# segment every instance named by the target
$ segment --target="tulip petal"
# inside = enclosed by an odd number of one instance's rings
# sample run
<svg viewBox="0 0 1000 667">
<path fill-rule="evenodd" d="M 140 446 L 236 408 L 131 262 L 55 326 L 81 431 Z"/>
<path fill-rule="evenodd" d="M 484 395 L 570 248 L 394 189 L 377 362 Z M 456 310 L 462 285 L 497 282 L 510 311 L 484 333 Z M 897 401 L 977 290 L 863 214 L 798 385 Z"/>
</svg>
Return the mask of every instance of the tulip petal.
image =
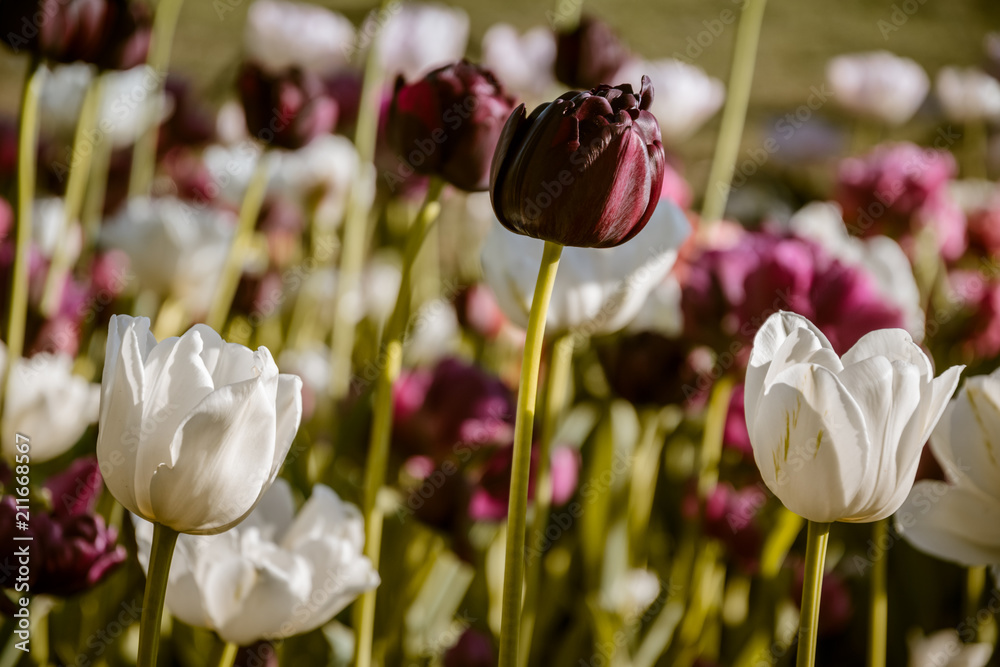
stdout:
<svg viewBox="0 0 1000 667">
<path fill-rule="evenodd" d="M 952 486 L 940 481 L 921 481 L 914 486 L 910 494 L 896 515 L 896 526 L 904 538 L 920 550 L 942 559 L 968 566 L 979 566 L 1000 562 L 1000 505 L 995 498 L 962 487 Z"/>
<path fill-rule="evenodd" d="M 155 342 L 148 330 L 150 321 L 145 318 L 134 319 L 122 316 L 113 316 L 109 325 L 109 336 L 102 382 L 101 415 L 97 446 L 97 455 L 105 482 L 114 497 L 130 512 L 143 516 L 139 509 L 136 490 L 136 466 L 141 433 L 141 412 L 145 383 L 144 358 Z"/>
<path fill-rule="evenodd" d="M 276 428 L 275 447 L 270 470 L 270 480 L 274 480 L 278 474 L 297 433 L 301 422 L 303 412 L 302 401 L 302 390 L 303 384 L 300 376 L 289 374 L 279 374 L 277 384 L 275 408 L 276 408 Z"/>
<path fill-rule="evenodd" d="M 864 481 L 863 466 L 871 447 L 865 429 L 865 421 L 858 406 L 832 371 L 820 366 L 799 365 L 789 368 L 779 375 L 760 400 L 756 417 L 748 420 L 755 460 L 765 483 L 792 512 L 812 521 L 833 522 L 845 516 L 845 510 L 860 490 Z"/>
<path fill-rule="evenodd" d="M 138 505 L 143 514 L 151 517 L 156 516 L 150 505 L 150 479 L 158 467 L 171 459 L 170 447 L 181 424 L 201 401 L 213 391 L 213 381 L 201 358 L 203 343 L 200 327 L 191 329 L 179 338 L 166 339 L 152 349 L 145 363 L 146 380 L 142 408 L 142 428 L 136 466 L 136 497 Z"/>
<path fill-rule="evenodd" d="M 281 478 L 276 478 L 261 498 L 255 509 L 240 525 L 241 529 L 256 528 L 265 539 L 276 542 L 280 542 L 284 533 L 292 526 L 295 519 L 295 500 L 289 483 Z"/>
<path fill-rule="evenodd" d="M 951 402 L 944 412 L 931 437 L 931 446 L 949 481 L 956 482 L 968 481 L 982 491 L 991 492 L 1000 488 L 1000 454 L 994 442 L 1000 432 L 1000 379 L 995 371 L 991 376 L 969 378 L 956 400 Z"/>
<path fill-rule="evenodd" d="M 357 506 L 343 502 L 333 490 L 323 484 L 317 484 L 313 488 L 310 498 L 301 509 L 294 522 L 281 541 L 282 547 L 294 551 L 308 542 L 330 537 L 345 541 L 359 552 L 363 549 L 365 537 L 364 532 L 363 518 Z"/>
<path fill-rule="evenodd" d="M 909 333 L 902 329 L 879 329 L 862 336 L 855 345 L 842 356 L 842 361 L 845 367 L 871 357 L 881 356 L 885 357 L 890 361 L 903 361 L 915 365 L 923 377 L 928 378 L 933 377 L 933 370 L 927 356 L 913 341 Z"/>
<path fill-rule="evenodd" d="M 150 501 L 156 520 L 183 532 L 209 534 L 223 531 L 242 520 L 256 505 L 269 483 L 271 466 L 261 467 L 261 461 L 274 461 L 276 427 L 275 402 L 276 374 L 222 387 L 209 394 L 192 412 L 178 430 L 170 447 L 170 459 L 157 467 L 150 484 Z"/>
</svg>

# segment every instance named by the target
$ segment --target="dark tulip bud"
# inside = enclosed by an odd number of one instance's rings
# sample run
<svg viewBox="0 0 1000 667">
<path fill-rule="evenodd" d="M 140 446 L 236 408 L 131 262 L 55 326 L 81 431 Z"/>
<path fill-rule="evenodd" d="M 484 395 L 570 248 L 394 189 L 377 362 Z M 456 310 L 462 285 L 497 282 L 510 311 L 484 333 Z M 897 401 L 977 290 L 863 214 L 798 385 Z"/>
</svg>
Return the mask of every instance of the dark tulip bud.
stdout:
<svg viewBox="0 0 1000 667">
<path fill-rule="evenodd" d="M 580 21 L 577 27 L 570 31 L 558 32 L 556 36 L 557 48 L 555 66 L 555 73 L 558 80 L 571 87 L 582 88 L 593 88 L 608 82 L 630 58 L 629 50 L 623 45 L 614 31 L 608 24 L 592 17 L 584 16 Z"/>
<path fill-rule="evenodd" d="M 395 93 L 389 112 L 389 142 L 395 152 L 414 170 L 427 175 L 438 176 L 459 188 L 468 191 L 485 191 L 489 186 L 490 165 L 505 122 L 515 103 L 490 71 L 464 61 L 434 70 L 418 81 L 405 85 L 401 76 L 397 80 Z"/>
<path fill-rule="evenodd" d="M 507 120 L 493 160 L 491 172 L 491 200 L 498 219 L 509 231 L 569 246 L 588 247 L 612 247 L 624 243 L 640 232 L 649 220 L 659 200 L 666 160 L 657 121 L 648 110 L 654 96 L 649 77 L 643 77 L 641 90 L 637 95 L 628 83 L 613 87 L 603 85 L 587 92 L 569 92 L 552 102 L 539 106 L 527 118 L 523 104 Z"/>
<path fill-rule="evenodd" d="M 337 104 L 329 94 L 326 85 L 317 74 L 298 69 L 289 70 L 276 75 L 266 72 L 256 65 L 249 63 L 243 67 L 238 83 L 247 123 L 247 128 L 253 136 L 262 142 L 280 148 L 295 150 L 305 146 L 318 137 L 332 132 L 336 124 L 338 113 Z"/>
<path fill-rule="evenodd" d="M 141 6 L 131 7 L 127 0 L 4 0 L 0 5 L 0 39 L 16 53 L 26 51 L 59 62 L 66 63 L 80 61 L 93 63 L 103 68 L 128 68 L 142 62 L 148 49 L 150 25 L 149 15 Z"/>
</svg>

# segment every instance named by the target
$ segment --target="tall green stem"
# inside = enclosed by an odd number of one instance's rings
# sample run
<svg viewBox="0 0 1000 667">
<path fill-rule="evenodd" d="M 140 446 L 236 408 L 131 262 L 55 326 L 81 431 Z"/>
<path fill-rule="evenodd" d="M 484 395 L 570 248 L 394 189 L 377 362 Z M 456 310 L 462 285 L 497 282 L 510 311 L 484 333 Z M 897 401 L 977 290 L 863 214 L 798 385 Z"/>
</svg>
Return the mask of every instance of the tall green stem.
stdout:
<svg viewBox="0 0 1000 667">
<path fill-rule="evenodd" d="M 379 118 L 380 98 L 385 75 L 378 57 L 379 28 L 371 38 L 365 66 L 354 139 L 359 165 L 357 181 L 352 191 L 345 216 L 338 274 L 333 304 L 334 322 L 331 335 L 331 395 L 335 400 L 346 396 L 350 386 L 351 360 L 354 345 L 355 323 L 347 303 L 349 296 L 356 291 L 360 279 L 366 234 L 366 224 L 370 210 L 370 196 L 375 184 L 371 181 Z M 389 0 L 380 0 L 378 14 L 385 12 Z"/>
<path fill-rule="evenodd" d="M 266 193 L 269 173 L 269 162 L 268 155 L 265 151 L 260 157 L 243 198 L 239 216 L 239 223 L 208 314 L 207 324 L 217 331 L 221 331 L 232 305 L 242 272 L 243 263 L 252 239 L 255 226 L 261 210 Z"/>
<path fill-rule="evenodd" d="M 378 493 L 384 483 L 387 468 L 392 425 L 392 399 L 393 387 L 400 374 L 402 362 L 403 340 L 410 313 L 413 265 L 426 237 L 440 210 L 439 199 L 445 184 L 442 180 L 434 178 L 431 182 L 425 201 L 409 231 L 403 261 L 401 280 L 397 300 L 383 336 L 381 367 L 375 390 L 373 423 L 365 471 L 363 506 L 366 534 L 365 552 L 375 568 L 379 565 L 383 518 L 377 502 Z M 372 590 L 363 594 L 358 608 L 356 658 L 355 667 L 369 667 L 371 661 L 375 614 L 376 591 Z"/>
<path fill-rule="evenodd" d="M 156 8 L 149 53 L 147 62 L 155 77 L 156 88 L 147 98 L 154 114 L 159 112 L 155 105 L 160 103 L 170 60 L 175 31 L 184 0 L 159 0 Z M 129 185 L 129 197 L 148 196 L 155 173 L 157 146 L 159 125 L 155 119 L 135 143 Z"/>
<path fill-rule="evenodd" d="M 745 0 L 736 36 L 727 98 L 723 112 L 720 131 L 708 180 L 702 214 L 703 223 L 711 223 L 721 219 L 724 214 L 739 150 L 750 96 L 759 39 L 766 0 Z"/>
<path fill-rule="evenodd" d="M 240 647 L 236 644 L 227 641 L 220 652 L 219 658 L 216 664 L 219 667 L 233 667 L 235 661 Z"/>
<path fill-rule="evenodd" d="M 979 620 L 980 602 L 986 582 L 986 566 L 979 566 L 977 567 L 969 567 L 966 573 L 966 577 L 964 597 L 964 618 L 969 619 L 975 619 L 973 627 L 977 637 L 982 629 L 982 625 Z M 979 642 L 983 639 L 977 639 Z"/>
<path fill-rule="evenodd" d="M 570 333 L 557 338 L 551 346 L 547 375 L 545 406 L 541 430 L 541 437 L 536 474 L 533 523 L 531 533 L 533 537 L 532 557 L 528 564 L 525 596 L 522 617 L 519 665 L 527 665 L 530 652 L 537 609 L 545 543 L 545 532 L 549 520 L 552 498 L 551 449 L 557 429 L 570 400 L 574 338 Z"/>
<path fill-rule="evenodd" d="M 827 545 L 831 524 L 808 521 L 806 558 L 801 607 L 801 612 L 796 667 L 814 667 L 821 594 Z"/>
<path fill-rule="evenodd" d="M 724 376 L 715 383 L 709 400 L 704 431 L 702 448 L 700 453 L 701 461 L 698 488 L 699 496 L 702 500 L 706 499 L 715 487 L 718 481 L 719 469 L 723 445 L 725 425 L 734 383 L 733 377 Z"/>
<path fill-rule="evenodd" d="M 137 664 L 146 667 L 155 667 L 158 654 L 160 631 L 170 567 L 174 550 L 179 533 L 164 525 L 155 522 L 140 624 L 140 632 Z"/>
<path fill-rule="evenodd" d="M 28 297 L 28 252 L 31 236 L 36 170 L 36 151 L 38 136 L 38 109 L 41 90 L 43 86 L 46 70 L 39 59 L 33 59 L 26 76 L 21 103 L 21 113 L 18 144 L 17 213 L 15 248 L 6 336 L 7 360 L 1 385 L 6 391 L 0 392 L 5 398 L 10 370 L 23 351 Z"/>
<path fill-rule="evenodd" d="M 524 555 L 526 515 L 532 438 L 539 368 L 547 313 L 562 250 L 561 245 L 546 241 L 537 279 L 528 321 L 517 402 L 505 558 L 499 658 L 499 667 L 513 667 L 517 664 L 520 628 L 521 600 L 524 571 Z"/>
<path fill-rule="evenodd" d="M 888 551 L 884 551 L 874 560 L 871 578 L 869 631 L 868 642 L 868 667 L 884 667 L 886 662 L 887 622 L 888 613 L 887 596 L 887 571 Z M 888 519 L 883 519 L 874 523 L 872 540 L 878 549 L 880 545 L 888 543 Z"/>
<path fill-rule="evenodd" d="M 80 216 L 91 166 L 92 158 L 99 142 L 93 140 L 91 136 L 96 125 L 102 96 L 101 76 L 97 74 L 87 89 L 75 131 L 65 194 L 62 225 L 45 283 L 40 308 L 44 317 L 51 317 L 57 310 L 61 302 L 64 283 L 70 267 L 71 228 Z"/>
</svg>

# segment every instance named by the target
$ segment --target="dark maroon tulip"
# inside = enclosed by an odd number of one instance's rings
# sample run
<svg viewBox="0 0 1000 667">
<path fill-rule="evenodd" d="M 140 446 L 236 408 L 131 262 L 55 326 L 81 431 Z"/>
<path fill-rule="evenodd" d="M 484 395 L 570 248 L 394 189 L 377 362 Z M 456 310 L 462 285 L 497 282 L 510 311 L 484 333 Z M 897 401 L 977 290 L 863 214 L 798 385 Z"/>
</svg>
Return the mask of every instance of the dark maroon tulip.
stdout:
<svg viewBox="0 0 1000 667">
<path fill-rule="evenodd" d="M 476 366 L 456 359 L 443 359 L 431 371 L 419 370 L 406 374 L 394 387 L 394 440 L 409 453 L 422 454 L 438 461 L 456 454 L 467 460 L 473 450 L 489 446 L 506 446 L 512 444 L 514 415 L 514 399 L 511 392 L 501 380 Z"/>
<path fill-rule="evenodd" d="M 683 340 L 671 339 L 655 332 L 641 332 L 636 334 L 626 335 L 598 348 L 598 355 L 608 381 L 615 393 L 636 405 L 659 405 L 680 404 L 710 386 L 710 377 L 700 380 L 698 371 L 692 363 L 690 346 Z M 663 378 L 672 378 L 671 382 L 664 382 Z"/>
<path fill-rule="evenodd" d="M 144 61 L 148 48 L 151 22 L 149 12 L 141 5 L 134 6 L 126 0 L 4 0 L 0 5 L 0 39 L 16 53 L 24 51 L 59 62 L 86 61 L 107 69 L 123 69 L 135 66 Z"/>
<path fill-rule="evenodd" d="M 462 635 L 457 643 L 443 656 L 444 667 L 493 667 L 497 664 L 496 653 L 489 635 L 474 629 L 468 629 Z"/>
<path fill-rule="evenodd" d="M 321 78 L 314 73 L 298 69 L 289 70 L 278 75 L 269 74 L 255 64 L 247 63 L 243 67 L 238 83 L 249 132 L 260 141 L 275 147 L 294 150 L 303 147 L 318 137 L 332 132 L 337 122 L 338 108 Z"/>
<path fill-rule="evenodd" d="M 593 88 L 609 82 L 620 69 L 630 58 L 629 50 L 623 45 L 611 27 L 602 21 L 585 15 L 573 31 L 558 32 L 556 36 L 557 46 L 555 66 L 556 77 L 567 86 L 579 88 Z"/>
<path fill-rule="evenodd" d="M 613 87 L 602 85 L 588 92 L 569 92 L 552 102 L 539 106 L 527 118 L 524 106 L 519 106 L 507 121 L 493 160 L 491 172 L 491 202 L 499 220 L 509 231 L 569 246 L 590 247 L 613 247 L 629 240 L 645 227 L 659 201 L 666 161 L 657 120 L 648 110 L 654 96 L 649 77 L 643 77 L 641 91 L 636 95 L 628 83 Z"/>
<path fill-rule="evenodd" d="M 722 482 L 712 491 L 706 501 L 702 519 L 703 533 L 720 541 L 725 545 L 730 556 L 740 567 L 749 572 L 756 571 L 764 538 L 764 534 L 757 520 L 757 515 L 767 502 L 767 496 L 762 487 L 748 486 L 737 490 L 730 483 Z"/>
<path fill-rule="evenodd" d="M 402 76 L 397 79 L 394 98 L 389 110 L 389 142 L 393 149 L 413 170 L 427 175 L 438 176 L 459 188 L 468 191 L 485 191 L 489 186 L 490 165 L 505 122 L 514 107 L 514 99 L 508 95 L 490 71 L 464 60 L 431 72 L 418 81 L 405 85 Z M 400 175 L 400 183 L 406 175 Z"/>
<path fill-rule="evenodd" d="M 16 524 L 18 508 L 13 496 L 8 495 L 0 499 L 0 563 L 17 563 L 15 536 L 32 536 L 28 582 L 33 594 L 45 594 L 66 597 L 92 588 L 127 559 L 125 548 L 116 544 L 116 530 L 106 527 L 102 518 L 92 513 L 102 483 L 96 459 L 88 458 L 77 462 L 65 472 L 50 479 L 45 486 L 51 498 L 53 508 L 49 512 L 38 506 L 31 507 L 28 531 L 22 530 Z M 0 568 L 0 586 L 9 588 L 15 585 L 16 569 Z"/>
</svg>

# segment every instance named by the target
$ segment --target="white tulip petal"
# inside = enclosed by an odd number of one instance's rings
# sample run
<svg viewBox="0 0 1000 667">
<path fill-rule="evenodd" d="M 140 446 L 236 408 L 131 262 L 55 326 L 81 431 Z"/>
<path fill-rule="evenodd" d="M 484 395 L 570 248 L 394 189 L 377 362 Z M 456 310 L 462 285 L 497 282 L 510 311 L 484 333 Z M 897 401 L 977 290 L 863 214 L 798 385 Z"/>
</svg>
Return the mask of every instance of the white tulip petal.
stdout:
<svg viewBox="0 0 1000 667">
<path fill-rule="evenodd" d="M 356 506 L 343 502 L 331 488 L 317 483 L 314 487 L 310 498 L 302 508 L 294 523 L 283 537 L 281 542 L 285 549 L 296 550 L 311 541 L 322 539 L 324 535 L 333 535 L 360 551 L 364 545 L 364 530 L 362 514 Z"/>
<path fill-rule="evenodd" d="M 276 393 L 276 428 L 275 447 L 271 465 L 270 476 L 272 480 L 276 477 L 286 457 L 300 425 L 303 413 L 302 400 L 302 380 L 298 376 L 287 374 L 279 374 Z"/>
<path fill-rule="evenodd" d="M 281 478 L 276 478 L 264 494 L 254 510 L 239 526 L 244 530 L 253 528 L 259 531 L 263 538 L 276 542 L 280 542 L 284 534 L 292 526 L 295 519 L 295 500 L 290 486 L 287 481 Z"/>
<path fill-rule="evenodd" d="M 202 526 L 185 532 L 208 534 L 225 530 L 241 520 L 253 509 L 270 479 L 270 466 L 262 467 L 261 461 L 272 461 L 274 456 L 276 420 L 273 408 L 277 376 L 263 377 L 220 388 L 208 395 L 188 417 L 177 432 L 171 445 L 171 459 L 157 468 L 150 483 L 150 499 L 157 521 L 170 526 Z M 204 471 L 225 471 L 225 475 L 206 475 Z"/>
<path fill-rule="evenodd" d="M 922 444 L 927 442 L 934 428 L 938 423 L 958 385 L 964 366 L 954 366 L 929 382 L 925 381 L 921 389 L 921 404 L 915 417 L 908 426 L 902 437 L 906 440 L 915 439 Z"/>
<path fill-rule="evenodd" d="M 811 521 L 830 522 L 842 518 L 846 507 L 868 482 L 864 474 L 864 462 L 869 456 L 870 445 L 865 429 L 865 422 L 858 405 L 831 371 L 820 366 L 798 366 L 787 369 L 778 376 L 760 400 L 755 417 L 748 422 L 756 463 L 766 484 L 790 510 Z M 822 406 L 823 414 L 818 413 L 813 406 Z"/>
<path fill-rule="evenodd" d="M 994 442 L 1000 432 L 1000 404 L 996 400 L 997 379 L 979 377 L 968 380 L 961 394 L 963 400 L 953 402 L 948 408 L 932 437 L 935 454 L 941 458 L 940 462 L 950 480 L 967 479 L 980 490 L 991 493 L 1000 488 L 1000 442 Z"/>
<path fill-rule="evenodd" d="M 902 329 L 883 329 L 874 331 L 862 336 L 854 346 L 843 355 L 842 360 L 845 367 L 871 357 L 880 356 L 886 357 L 890 361 L 898 360 L 907 362 L 916 366 L 922 376 L 929 378 L 933 376 L 933 370 L 930 361 L 924 352 L 913 341 L 909 333 Z"/>
<path fill-rule="evenodd" d="M 983 494 L 939 481 L 921 481 L 913 486 L 912 491 L 896 515 L 897 530 L 911 543 L 920 550 L 940 558 L 969 566 L 976 566 L 1000 562 L 1000 502 Z"/>
</svg>

